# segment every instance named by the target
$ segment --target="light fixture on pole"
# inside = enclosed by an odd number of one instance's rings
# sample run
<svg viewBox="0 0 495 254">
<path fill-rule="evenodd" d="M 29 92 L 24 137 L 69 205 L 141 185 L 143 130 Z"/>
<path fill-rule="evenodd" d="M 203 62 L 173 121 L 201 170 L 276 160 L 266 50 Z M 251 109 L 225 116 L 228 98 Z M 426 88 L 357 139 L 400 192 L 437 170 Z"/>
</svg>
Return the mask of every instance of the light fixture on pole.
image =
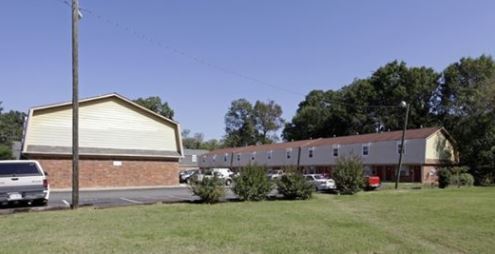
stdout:
<svg viewBox="0 0 495 254">
<path fill-rule="evenodd" d="M 404 143 L 405 135 L 407 127 L 410 105 L 404 101 L 401 101 L 400 106 L 402 108 L 406 108 L 404 124 L 402 133 L 401 142 L 399 150 L 399 157 L 398 166 L 396 172 L 395 190 L 396 189 L 398 189 L 398 184 L 400 180 L 400 173 L 402 165 L 402 161 L 405 148 L 404 150 Z"/>
</svg>

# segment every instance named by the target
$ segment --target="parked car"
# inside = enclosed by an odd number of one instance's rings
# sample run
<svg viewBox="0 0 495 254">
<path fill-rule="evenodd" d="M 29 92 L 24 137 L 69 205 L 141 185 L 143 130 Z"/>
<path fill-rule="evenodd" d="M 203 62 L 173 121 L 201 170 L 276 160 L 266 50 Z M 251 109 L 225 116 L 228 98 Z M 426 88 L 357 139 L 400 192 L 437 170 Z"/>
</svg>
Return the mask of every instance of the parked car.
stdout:
<svg viewBox="0 0 495 254">
<path fill-rule="evenodd" d="M 306 174 L 304 176 L 306 180 L 307 181 L 311 183 L 312 183 L 315 188 L 316 191 L 324 191 L 335 190 L 336 188 L 335 181 L 332 179 L 327 178 L 320 174 Z"/>
<path fill-rule="evenodd" d="M 365 176 L 365 186 L 364 186 L 366 190 L 374 190 L 379 187 L 381 186 L 381 181 L 380 177 L 376 176 Z"/>
<path fill-rule="evenodd" d="M 269 170 L 267 174 L 267 176 L 269 180 L 273 180 L 280 179 L 284 173 L 283 170 Z"/>
<path fill-rule="evenodd" d="M 228 171 L 223 169 L 207 169 L 209 170 L 204 170 L 193 175 L 191 179 L 195 181 L 201 181 L 205 178 L 209 178 L 216 177 L 223 181 L 226 186 L 230 186 L 233 182 L 233 178 L 232 177 L 234 173 L 228 169 Z"/>
<path fill-rule="evenodd" d="M 46 205 L 48 201 L 50 192 L 49 189 L 48 179 L 40 164 L 36 161 L 30 160 L 22 160 L 10 161 L 0 161 L 0 204 L 5 205 L 15 203 L 23 203 L 39 205 Z"/>
<path fill-rule="evenodd" d="M 184 170 L 180 171 L 179 176 L 179 183 L 189 183 L 190 180 L 193 175 L 199 172 L 199 169 L 186 169 L 188 170 Z"/>
</svg>

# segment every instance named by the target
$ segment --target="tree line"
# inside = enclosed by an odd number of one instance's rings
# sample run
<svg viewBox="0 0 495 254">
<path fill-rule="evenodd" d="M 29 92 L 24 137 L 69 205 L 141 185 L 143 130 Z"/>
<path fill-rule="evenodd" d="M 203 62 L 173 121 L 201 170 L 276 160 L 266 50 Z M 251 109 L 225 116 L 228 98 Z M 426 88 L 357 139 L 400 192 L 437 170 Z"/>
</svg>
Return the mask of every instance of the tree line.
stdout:
<svg viewBox="0 0 495 254">
<path fill-rule="evenodd" d="M 493 183 L 495 176 L 495 63 L 491 56 L 483 55 L 477 58 L 463 58 L 449 65 L 440 73 L 429 67 L 409 67 L 404 61 L 394 61 L 380 67 L 367 78 L 357 79 L 338 90 L 314 90 L 308 93 L 303 101 L 299 103 L 298 109 L 294 117 L 283 126 L 282 138 L 287 141 L 388 131 L 400 130 L 403 125 L 406 110 L 398 106 L 403 101 L 410 105 L 409 119 L 407 128 L 442 126 L 453 136 L 460 156 L 460 164 L 468 166 L 471 174 L 475 176 L 477 183 Z M 224 146 L 241 146 L 262 143 L 266 139 L 261 139 L 257 136 L 255 114 L 246 100 L 241 99 L 233 102 L 225 117 L 226 129 Z M 274 133 L 281 128 L 279 124 L 281 118 L 277 118 L 277 123 L 269 130 Z M 269 118 L 271 122 L 275 118 Z"/>
<path fill-rule="evenodd" d="M 392 61 L 374 71 L 369 77 L 358 79 L 337 90 L 313 90 L 300 102 L 296 113 L 289 122 L 282 118 L 282 107 L 270 99 L 268 102 L 256 101 L 254 104 L 243 98 L 233 100 L 225 115 L 225 134 L 222 140 L 213 139 L 205 141 L 202 133 L 191 134 L 189 130 L 182 132 L 184 148 L 210 150 L 222 147 L 231 147 L 278 142 L 280 138 L 276 133 L 283 128 L 281 139 L 286 141 L 398 130 L 402 128 L 405 110 L 398 106 L 403 100 L 410 105 L 408 128 L 444 126 L 454 138 L 460 157 L 460 163 L 469 167 L 477 182 L 493 182 L 495 175 L 495 62 L 491 56 L 482 55 L 476 58 L 462 58 L 439 72 L 429 67 L 411 67 L 402 61 Z M 0 158 L 10 157 L 10 148 L 12 141 L 21 139 L 22 129 L 25 113 L 15 111 L 3 112 L 0 102 Z M 135 102 L 166 117 L 173 119 L 174 110 L 158 96 L 144 98 L 137 98 Z"/>
</svg>

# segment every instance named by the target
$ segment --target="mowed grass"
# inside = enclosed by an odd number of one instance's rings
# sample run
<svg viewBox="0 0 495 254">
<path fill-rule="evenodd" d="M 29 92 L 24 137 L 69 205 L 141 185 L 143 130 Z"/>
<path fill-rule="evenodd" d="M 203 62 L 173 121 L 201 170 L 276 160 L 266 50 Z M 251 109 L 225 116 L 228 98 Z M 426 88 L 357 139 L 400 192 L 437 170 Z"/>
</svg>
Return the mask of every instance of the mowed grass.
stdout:
<svg viewBox="0 0 495 254">
<path fill-rule="evenodd" d="M 495 188 L 478 188 L 410 190 L 390 190 L 362 193 L 352 196 L 343 196 L 319 194 L 309 201 L 232 202 L 213 205 L 182 204 L 139 206 L 104 209 L 83 208 L 76 211 L 65 211 L 19 214 L 0 216 L 0 253 L 239 253 L 493 253 L 495 249 Z"/>
</svg>

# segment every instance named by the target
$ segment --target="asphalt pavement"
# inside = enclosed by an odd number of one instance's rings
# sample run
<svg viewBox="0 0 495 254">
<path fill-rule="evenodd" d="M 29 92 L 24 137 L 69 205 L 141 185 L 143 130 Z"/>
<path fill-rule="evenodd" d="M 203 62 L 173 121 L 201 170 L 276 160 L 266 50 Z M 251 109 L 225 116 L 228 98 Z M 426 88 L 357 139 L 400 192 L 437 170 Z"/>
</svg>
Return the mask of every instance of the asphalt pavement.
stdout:
<svg viewBox="0 0 495 254">
<path fill-rule="evenodd" d="M 133 204 L 145 204 L 161 202 L 169 202 L 192 201 L 199 199 L 191 193 L 190 188 L 186 187 L 163 188 L 149 189 L 105 190 L 80 191 L 79 196 L 79 202 L 80 206 L 88 205 L 99 206 L 115 206 Z M 61 205 L 70 206 L 72 198 L 72 194 L 69 190 L 62 192 L 51 192 L 48 204 L 48 206 L 59 206 Z"/>
</svg>

